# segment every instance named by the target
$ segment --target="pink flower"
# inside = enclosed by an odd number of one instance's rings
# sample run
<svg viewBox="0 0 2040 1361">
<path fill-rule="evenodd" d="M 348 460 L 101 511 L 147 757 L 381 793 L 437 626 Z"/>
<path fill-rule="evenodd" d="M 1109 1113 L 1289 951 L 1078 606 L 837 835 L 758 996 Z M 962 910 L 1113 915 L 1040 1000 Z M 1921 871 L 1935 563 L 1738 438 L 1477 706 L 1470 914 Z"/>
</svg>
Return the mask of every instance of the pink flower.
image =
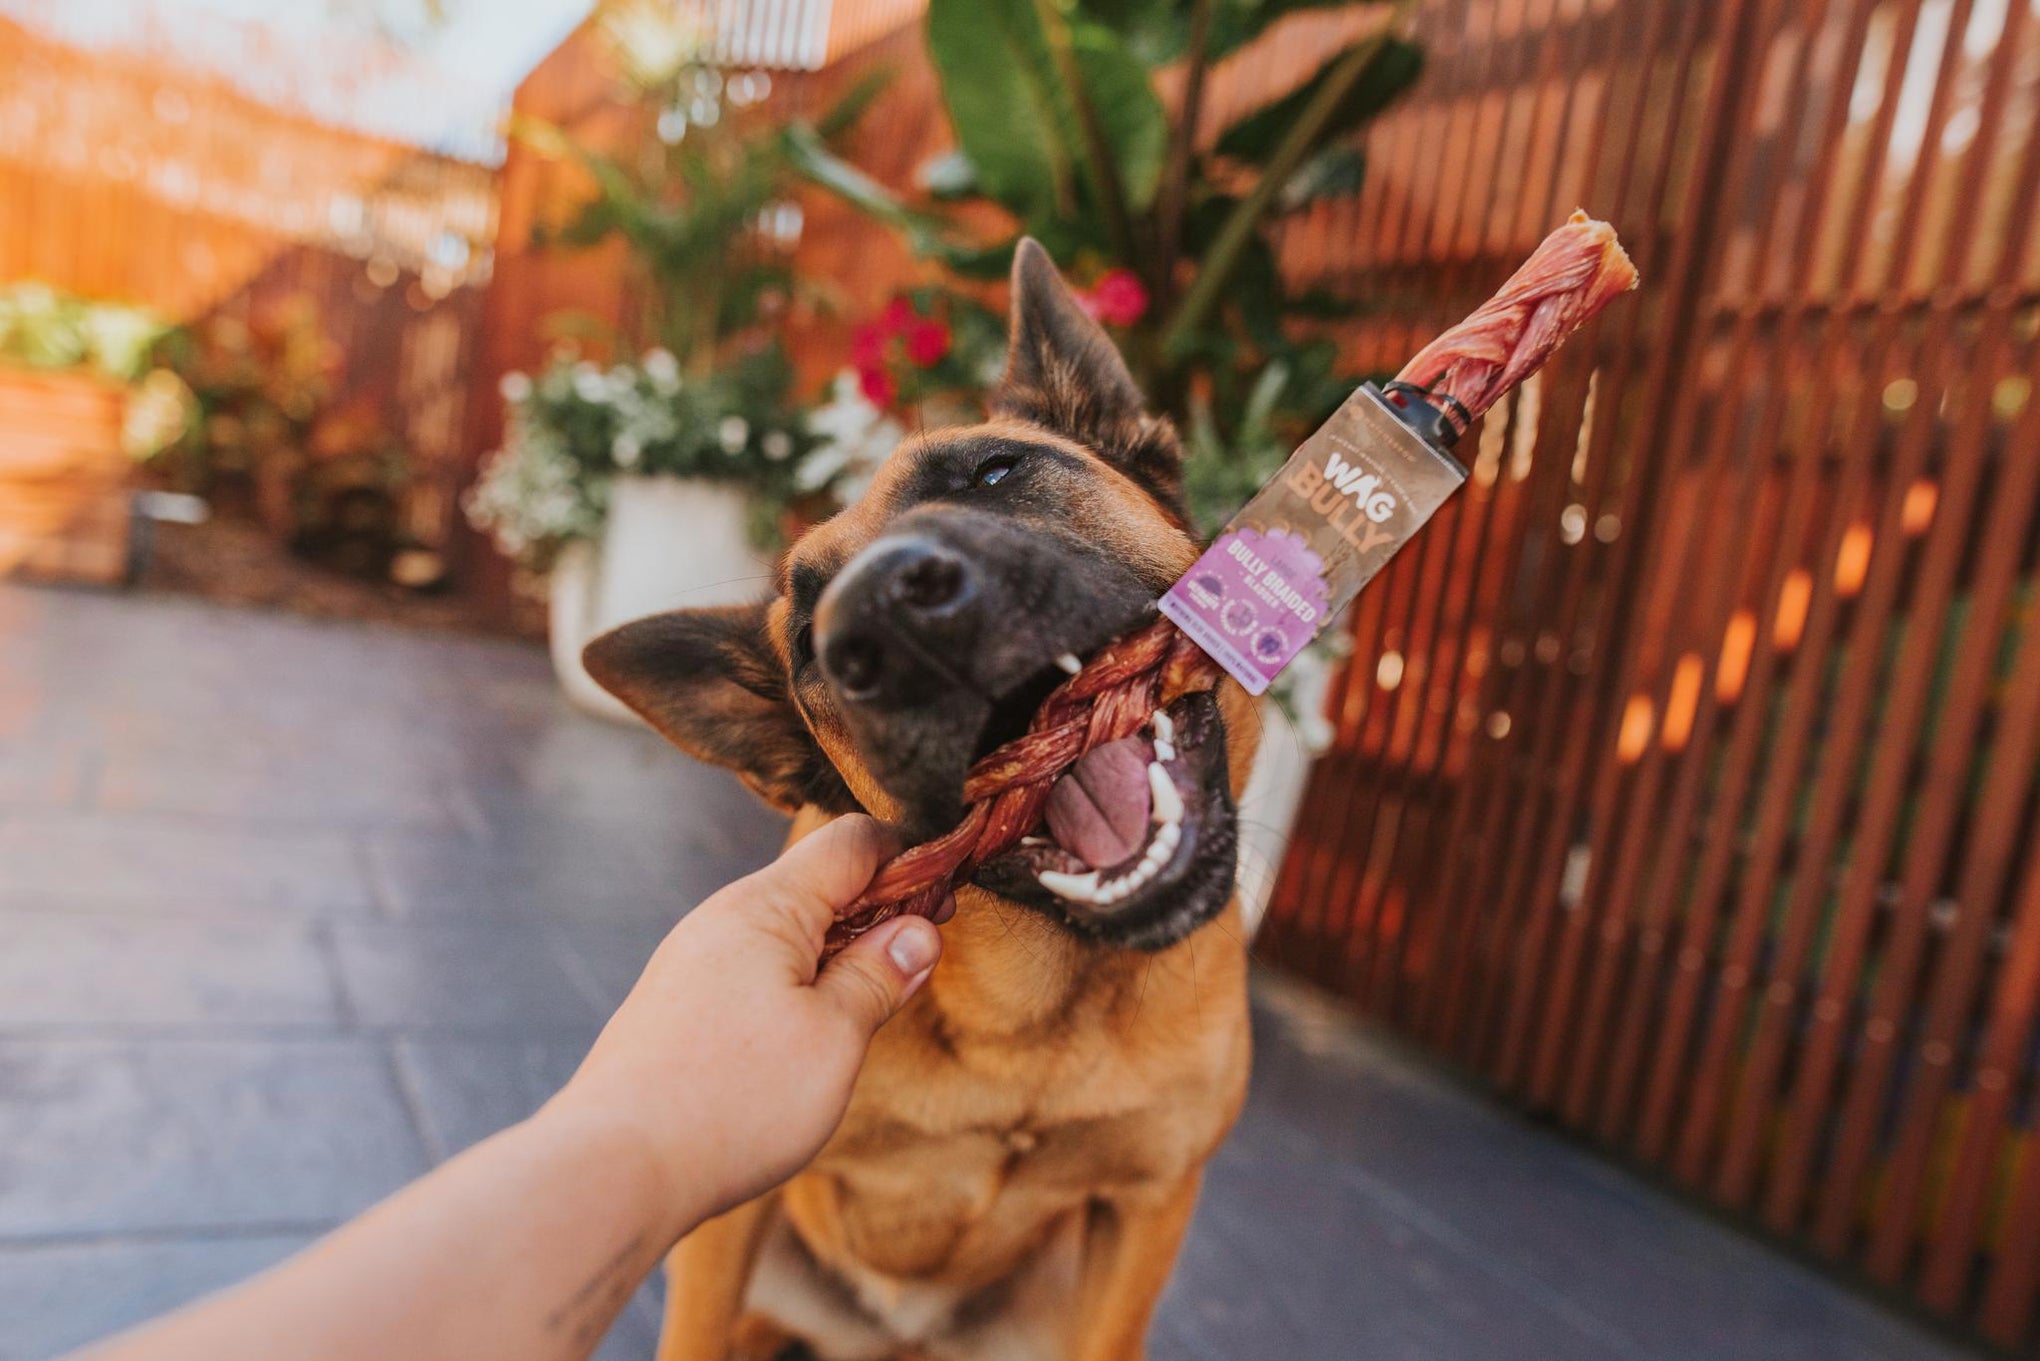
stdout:
<svg viewBox="0 0 2040 1361">
<path fill-rule="evenodd" d="M 877 368 L 883 365 L 887 335 L 875 323 L 863 323 L 854 328 L 851 334 L 849 354 L 851 365 L 861 370 Z"/>
<path fill-rule="evenodd" d="M 910 300 L 903 297 L 895 297 L 880 315 L 878 326 L 885 335 L 900 334 L 916 321 L 916 314 Z"/>
<path fill-rule="evenodd" d="M 950 350 L 952 338 L 949 328 L 939 320 L 916 320 L 905 332 L 905 352 L 910 361 L 921 368 L 929 367 L 940 361 Z"/>
<path fill-rule="evenodd" d="M 1134 325 L 1144 316 L 1149 304 L 1149 293 L 1132 270 L 1121 267 L 1110 270 L 1101 277 L 1088 295 L 1078 298 L 1088 313 L 1105 324 L 1124 327 Z"/>
<path fill-rule="evenodd" d="M 883 409 L 889 409 L 897 396 L 897 384 L 890 373 L 879 367 L 868 367 L 859 370 L 859 385 L 863 394 L 871 403 Z"/>
</svg>

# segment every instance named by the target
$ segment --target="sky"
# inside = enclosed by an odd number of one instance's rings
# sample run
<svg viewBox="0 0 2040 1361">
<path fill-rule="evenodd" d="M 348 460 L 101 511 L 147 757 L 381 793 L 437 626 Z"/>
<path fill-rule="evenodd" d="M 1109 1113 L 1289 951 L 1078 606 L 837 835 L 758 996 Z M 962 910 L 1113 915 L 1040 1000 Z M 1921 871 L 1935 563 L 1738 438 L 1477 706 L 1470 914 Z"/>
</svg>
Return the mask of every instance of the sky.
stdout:
<svg viewBox="0 0 2040 1361">
<path fill-rule="evenodd" d="M 183 64 L 219 75 L 260 100 L 299 109 L 325 121 L 474 160 L 500 160 L 497 121 L 518 81 L 568 33 L 590 8 L 590 0 L 438 0 L 439 17 L 432 16 L 429 0 L 0 0 L 0 15 L 75 46 L 170 54 Z"/>
</svg>

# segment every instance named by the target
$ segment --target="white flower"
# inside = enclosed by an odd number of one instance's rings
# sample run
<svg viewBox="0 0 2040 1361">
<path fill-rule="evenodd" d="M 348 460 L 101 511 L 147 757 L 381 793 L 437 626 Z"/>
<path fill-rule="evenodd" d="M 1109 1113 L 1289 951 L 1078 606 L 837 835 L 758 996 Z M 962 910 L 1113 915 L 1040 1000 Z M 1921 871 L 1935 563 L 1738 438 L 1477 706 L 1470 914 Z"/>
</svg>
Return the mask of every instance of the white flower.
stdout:
<svg viewBox="0 0 2040 1361">
<path fill-rule="evenodd" d="M 529 376 L 522 371 L 512 370 L 502 375 L 499 384 L 499 391 L 505 402 L 520 403 L 530 398 L 534 386 Z"/>
<path fill-rule="evenodd" d="M 676 357 L 669 351 L 663 348 L 653 348 L 642 357 L 642 369 L 659 390 L 669 393 L 679 387 L 680 373 Z"/>
<path fill-rule="evenodd" d="M 582 400 L 591 404 L 602 404 L 610 396 L 610 389 L 601 372 L 591 365 L 576 365 L 573 375 L 574 393 Z"/>
<path fill-rule="evenodd" d="M 534 551 L 599 533 L 607 505 L 607 478 L 590 478 L 570 460 L 554 431 L 532 428 L 526 420 L 514 420 L 506 446 L 489 457 L 463 504 L 471 523 L 491 534 L 506 554 L 529 561 Z"/>
<path fill-rule="evenodd" d="M 619 467 L 627 469 L 636 467 L 642 455 L 642 446 L 637 437 L 627 431 L 617 435 L 612 443 L 612 456 Z"/>
<path fill-rule="evenodd" d="M 841 504 L 852 504 L 869 485 L 876 470 L 906 436 L 904 428 L 863 396 L 855 372 L 845 369 L 834 382 L 831 402 L 808 413 L 807 430 L 820 441 L 798 466 L 795 481 L 801 491 L 829 489 Z"/>
<path fill-rule="evenodd" d="M 773 430 L 766 433 L 761 440 L 761 449 L 766 458 L 776 462 L 783 461 L 792 454 L 794 447 L 792 437 L 784 430 Z"/>
<path fill-rule="evenodd" d="M 723 418 L 717 428 L 718 442 L 725 453 L 734 456 L 742 451 L 749 437 L 749 423 L 740 415 L 733 414 Z"/>
</svg>

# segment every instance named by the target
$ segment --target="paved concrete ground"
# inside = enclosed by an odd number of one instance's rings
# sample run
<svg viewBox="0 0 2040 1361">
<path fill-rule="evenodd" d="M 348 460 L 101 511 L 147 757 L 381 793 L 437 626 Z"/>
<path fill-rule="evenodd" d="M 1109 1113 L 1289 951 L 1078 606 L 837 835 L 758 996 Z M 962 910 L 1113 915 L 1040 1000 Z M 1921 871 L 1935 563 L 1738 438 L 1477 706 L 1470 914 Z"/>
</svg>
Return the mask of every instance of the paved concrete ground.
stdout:
<svg viewBox="0 0 2040 1361">
<path fill-rule="evenodd" d="M 222 611 L 190 602 L 0 588 L 0 1361 L 46 1357 L 258 1269 L 537 1103 L 563 1079 L 658 937 L 681 908 L 774 851 L 781 830 L 728 779 L 670 753 L 650 736 L 577 718 L 554 696 L 539 652 L 515 646 Z M 1248 1114 L 1218 1161 L 1156 1332 L 1157 1361 L 1563 1358 L 1915 1358 L 1953 1355 L 1908 1324 L 1449 1084 L 1288 987 L 1266 982 L 1257 1014 L 1259 1057 Z M 601 1354 L 612 1361 L 651 1354 L 655 1285 L 637 1299 Z"/>
</svg>

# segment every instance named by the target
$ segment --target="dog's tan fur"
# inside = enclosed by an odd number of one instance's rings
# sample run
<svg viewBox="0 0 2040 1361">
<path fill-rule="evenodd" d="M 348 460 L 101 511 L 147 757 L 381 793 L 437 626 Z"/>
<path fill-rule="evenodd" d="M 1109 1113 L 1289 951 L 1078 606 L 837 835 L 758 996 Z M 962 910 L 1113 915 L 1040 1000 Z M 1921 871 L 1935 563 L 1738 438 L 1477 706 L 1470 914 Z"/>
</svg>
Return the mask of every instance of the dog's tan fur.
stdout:
<svg viewBox="0 0 2040 1361">
<path fill-rule="evenodd" d="M 661 1361 L 770 1361 L 789 1338 L 803 1340 L 822 1361 L 1116 1361 L 1137 1358 L 1196 1200 L 1203 1168 L 1239 1113 L 1249 1069 L 1245 953 L 1238 906 L 1157 954 L 1104 947 L 969 886 L 945 931 L 945 955 L 928 984 L 876 1038 L 841 1129 L 810 1167 L 777 1192 L 699 1229 L 672 1253 Z M 1109 544 L 1159 589 L 1188 566 L 1197 550 L 1177 515 L 1152 493 L 1152 478 L 1174 475 L 1164 459 L 1142 469 L 1143 443 L 1174 436 L 1164 428 L 1124 428 L 1122 441 L 1071 438 L 1075 423 L 1056 404 L 1082 401 L 1085 376 L 1062 349 L 1039 366 L 1046 382 L 1003 403 L 1014 431 L 1082 454 L 1082 480 L 1069 499 L 1085 537 Z M 885 528 L 893 485 L 916 451 L 902 449 L 864 500 L 796 545 L 797 559 L 832 572 Z M 832 715 L 809 705 L 805 725 L 859 803 L 882 817 L 895 810 Z M 1251 700 L 1230 684 L 1221 698 L 1234 797 L 1244 786 L 1258 735 Z M 796 816 L 796 838 L 830 816 L 812 805 Z M 784 803 L 787 780 L 752 781 Z M 764 631 L 783 635 L 783 597 Z"/>
</svg>

